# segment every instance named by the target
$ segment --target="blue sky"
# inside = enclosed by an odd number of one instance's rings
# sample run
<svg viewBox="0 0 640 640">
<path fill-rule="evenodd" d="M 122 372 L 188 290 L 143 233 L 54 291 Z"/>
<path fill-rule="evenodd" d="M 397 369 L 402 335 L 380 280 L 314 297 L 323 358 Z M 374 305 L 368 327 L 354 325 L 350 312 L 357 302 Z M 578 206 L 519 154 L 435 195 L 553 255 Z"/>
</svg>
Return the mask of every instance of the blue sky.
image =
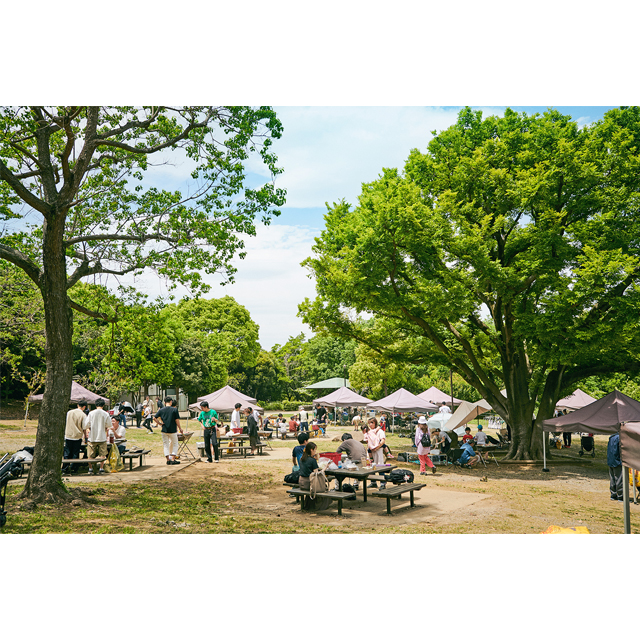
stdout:
<svg viewBox="0 0 640 640">
<path fill-rule="evenodd" d="M 383 167 L 402 167 L 412 147 L 425 150 L 433 130 L 439 131 L 453 124 L 461 107 L 275 107 L 284 127 L 283 137 L 273 145 L 284 172 L 277 180 L 277 186 L 287 189 L 287 204 L 267 228 L 260 224 L 256 238 L 246 238 L 248 254 L 245 260 L 235 262 L 238 269 L 236 284 L 220 287 L 215 276 L 208 278 L 213 287 L 208 296 L 215 297 L 230 295 L 246 307 L 260 327 L 260 343 L 266 350 L 301 332 L 312 335 L 297 316 L 297 305 L 306 297 L 315 295 L 314 283 L 299 263 L 311 253 L 313 242 L 324 226 L 325 201 L 331 203 L 343 199 L 354 205 L 364 182 L 375 180 Z M 583 107 L 557 107 L 561 112 L 571 115 L 582 125 L 599 120 L 610 107 Z M 166 294 L 166 284 L 153 277 L 137 283 L 151 294 Z M 259 172 L 259 163 L 249 163 L 249 184 L 260 184 L 267 176 Z M 486 115 L 503 113 L 505 106 L 495 107 L 476 107 Z M 513 107 L 531 113 L 545 111 L 545 106 Z"/>
</svg>

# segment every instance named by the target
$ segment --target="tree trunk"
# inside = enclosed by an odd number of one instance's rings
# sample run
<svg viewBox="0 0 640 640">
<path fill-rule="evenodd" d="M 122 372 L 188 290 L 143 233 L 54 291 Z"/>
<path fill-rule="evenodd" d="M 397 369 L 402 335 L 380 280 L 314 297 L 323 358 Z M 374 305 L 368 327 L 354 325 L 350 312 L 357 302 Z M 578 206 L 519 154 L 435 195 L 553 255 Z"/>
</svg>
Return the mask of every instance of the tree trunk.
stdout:
<svg viewBox="0 0 640 640">
<path fill-rule="evenodd" d="M 45 389 L 38 424 L 33 462 L 21 497 L 30 499 L 37 503 L 67 501 L 70 497 L 61 480 L 61 462 L 63 455 L 66 414 L 69 409 L 72 378 L 72 313 L 68 304 L 66 262 L 63 246 L 64 216 L 59 214 L 44 225 L 43 252 L 43 274 L 40 288 L 44 304 L 46 340 L 45 352 L 46 364 Z"/>
</svg>

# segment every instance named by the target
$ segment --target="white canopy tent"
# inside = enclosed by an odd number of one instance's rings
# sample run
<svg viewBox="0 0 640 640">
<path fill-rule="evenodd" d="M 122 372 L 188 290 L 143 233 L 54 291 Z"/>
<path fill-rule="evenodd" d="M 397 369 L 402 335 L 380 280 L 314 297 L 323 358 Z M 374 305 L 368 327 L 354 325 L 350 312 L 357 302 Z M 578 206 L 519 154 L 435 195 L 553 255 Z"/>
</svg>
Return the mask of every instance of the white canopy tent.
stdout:
<svg viewBox="0 0 640 640">
<path fill-rule="evenodd" d="M 463 435 L 466 424 L 473 419 L 487 412 L 492 410 L 491 406 L 483 399 L 473 404 L 463 400 L 446 424 L 445 430 L 450 431 L 454 431 L 459 435 Z"/>
</svg>

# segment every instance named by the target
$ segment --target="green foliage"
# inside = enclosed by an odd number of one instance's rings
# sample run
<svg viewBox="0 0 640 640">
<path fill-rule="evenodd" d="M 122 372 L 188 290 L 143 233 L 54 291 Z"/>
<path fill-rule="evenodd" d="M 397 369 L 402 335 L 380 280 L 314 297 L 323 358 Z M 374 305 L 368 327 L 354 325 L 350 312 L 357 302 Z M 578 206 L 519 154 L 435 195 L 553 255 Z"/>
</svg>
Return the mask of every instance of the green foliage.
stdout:
<svg viewBox="0 0 640 640">
<path fill-rule="evenodd" d="M 507 109 L 503 117 L 482 118 L 480 112 L 461 110 L 457 124 L 433 137 L 426 154 L 412 150 L 403 172 L 385 168 L 377 181 L 364 185 L 356 208 L 340 201 L 328 209 L 325 229 L 305 263 L 316 278 L 318 298 L 300 305 L 302 317 L 313 329 L 360 341 L 389 361 L 450 367 L 483 396 L 516 431 L 511 455 L 527 458 L 537 450 L 539 438 L 532 439 L 531 418 L 538 403 L 542 409 L 537 418 L 548 417 L 559 394 L 586 377 L 618 371 L 637 371 L 640 324 L 640 215 L 640 107 L 610 110 L 601 122 L 581 129 L 568 117 L 553 110 L 532 116 Z M 358 321 L 361 313 L 371 314 L 378 322 L 373 328 Z M 499 392 L 506 387 L 507 399 Z"/>
</svg>

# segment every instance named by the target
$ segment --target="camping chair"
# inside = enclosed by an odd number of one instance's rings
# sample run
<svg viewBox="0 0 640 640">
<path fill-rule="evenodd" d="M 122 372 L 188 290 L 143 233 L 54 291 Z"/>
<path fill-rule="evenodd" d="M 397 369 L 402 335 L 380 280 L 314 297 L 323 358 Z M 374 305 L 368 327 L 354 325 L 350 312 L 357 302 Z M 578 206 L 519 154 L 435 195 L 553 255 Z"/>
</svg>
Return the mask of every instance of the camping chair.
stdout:
<svg viewBox="0 0 640 640">
<path fill-rule="evenodd" d="M 186 432 L 178 435 L 178 440 L 179 446 L 176 458 L 181 459 L 183 455 L 185 459 L 197 460 L 196 458 L 188 446 L 188 442 L 194 434 L 194 432 Z"/>
</svg>

